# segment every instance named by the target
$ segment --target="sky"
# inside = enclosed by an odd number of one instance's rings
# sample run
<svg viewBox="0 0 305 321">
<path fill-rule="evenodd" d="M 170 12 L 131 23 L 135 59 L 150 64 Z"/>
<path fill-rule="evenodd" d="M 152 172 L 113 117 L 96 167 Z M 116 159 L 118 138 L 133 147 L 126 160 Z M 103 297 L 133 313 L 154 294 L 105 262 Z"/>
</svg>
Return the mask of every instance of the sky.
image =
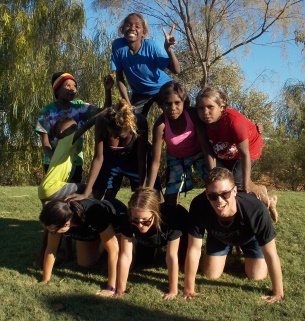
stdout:
<svg viewBox="0 0 305 321">
<path fill-rule="evenodd" d="M 246 87 L 253 87 L 269 95 L 269 102 L 277 98 L 284 84 L 287 79 L 293 79 L 305 82 L 305 49 L 302 53 L 302 45 L 297 45 L 293 42 L 286 45 L 286 53 L 283 53 L 281 46 L 275 44 L 271 45 L 259 45 L 262 43 L 270 43 L 268 35 L 261 39 L 261 38 L 257 40 L 255 45 L 251 43 L 249 53 L 245 57 L 244 50 L 234 51 L 233 53 L 229 58 L 238 63 L 240 66 L 246 80 Z M 93 11 L 91 7 L 91 1 L 85 1 L 85 5 L 88 24 L 88 31 L 90 34 L 90 24 L 101 12 Z M 160 38 L 156 30 L 149 35 L 163 48 L 163 34 L 160 29 Z M 114 33 L 117 29 L 117 25 L 111 28 Z M 120 20 L 116 23 L 119 24 Z"/>
<path fill-rule="evenodd" d="M 263 45 L 250 45 L 250 54 L 245 58 L 241 56 L 240 63 L 241 68 L 249 84 L 255 81 L 255 87 L 264 92 L 269 94 L 270 100 L 273 100 L 279 93 L 284 84 L 287 79 L 293 79 L 305 82 L 304 64 L 305 66 L 305 52 L 302 51 L 302 46 L 292 42 L 287 45 L 286 53 L 284 55 L 282 48 L 277 45 L 261 46 Z M 257 78 L 260 74 L 262 77 Z"/>
</svg>

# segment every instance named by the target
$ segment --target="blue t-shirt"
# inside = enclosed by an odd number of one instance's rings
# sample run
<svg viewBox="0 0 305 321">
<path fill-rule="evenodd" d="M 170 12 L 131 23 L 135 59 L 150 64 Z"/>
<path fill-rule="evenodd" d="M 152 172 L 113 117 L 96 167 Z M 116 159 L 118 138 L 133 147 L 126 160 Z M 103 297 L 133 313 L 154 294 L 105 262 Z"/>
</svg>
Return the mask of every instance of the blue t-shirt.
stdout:
<svg viewBox="0 0 305 321">
<path fill-rule="evenodd" d="M 130 51 L 127 42 L 125 38 L 119 38 L 113 41 L 112 45 L 111 66 L 111 70 L 123 71 L 133 92 L 141 94 L 153 95 L 158 93 L 162 85 L 172 80 L 163 70 L 169 66 L 169 58 L 164 50 L 162 51 L 153 40 L 143 38 L 141 47 L 135 56 Z"/>
</svg>

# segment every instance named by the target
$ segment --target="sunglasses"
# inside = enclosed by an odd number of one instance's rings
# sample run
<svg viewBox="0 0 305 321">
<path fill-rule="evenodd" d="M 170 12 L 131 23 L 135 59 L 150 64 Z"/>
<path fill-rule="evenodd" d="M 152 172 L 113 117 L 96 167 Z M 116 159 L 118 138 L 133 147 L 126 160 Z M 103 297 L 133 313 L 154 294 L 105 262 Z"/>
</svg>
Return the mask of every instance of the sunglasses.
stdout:
<svg viewBox="0 0 305 321">
<path fill-rule="evenodd" d="M 229 191 L 228 191 L 221 193 L 217 194 L 219 193 L 207 193 L 207 196 L 210 201 L 215 201 L 220 197 L 225 200 L 229 199 L 231 196 L 231 194 L 235 186 L 233 186 L 233 188 Z"/>
<path fill-rule="evenodd" d="M 133 219 L 130 219 L 130 223 L 137 226 L 140 224 L 146 227 L 149 227 L 151 225 L 153 218 L 153 214 L 149 219 L 141 221 Z"/>
</svg>

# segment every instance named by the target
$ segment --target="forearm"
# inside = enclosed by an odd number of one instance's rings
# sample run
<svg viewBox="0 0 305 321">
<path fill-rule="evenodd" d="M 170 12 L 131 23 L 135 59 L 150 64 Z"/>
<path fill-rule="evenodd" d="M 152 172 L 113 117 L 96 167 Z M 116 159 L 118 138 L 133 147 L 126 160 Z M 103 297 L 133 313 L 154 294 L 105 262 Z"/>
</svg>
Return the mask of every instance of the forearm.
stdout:
<svg viewBox="0 0 305 321">
<path fill-rule="evenodd" d="M 45 283 L 49 282 L 51 278 L 52 272 L 53 267 L 55 262 L 55 257 L 53 253 L 45 253 L 43 265 L 43 275 L 42 282 Z"/>
<path fill-rule="evenodd" d="M 109 251 L 108 254 L 108 286 L 110 286 L 114 288 L 116 287 L 117 266 L 118 260 L 118 252 L 116 251 Z"/>
<path fill-rule="evenodd" d="M 92 189 L 95 182 L 97 178 L 100 171 L 101 167 L 103 163 L 103 155 L 102 157 L 94 158 L 91 164 L 88 181 L 85 188 L 83 194 L 86 199 L 92 193 Z"/>
<path fill-rule="evenodd" d="M 169 284 L 169 293 L 172 294 L 177 294 L 178 292 L 178 278 L 179 272 L 178 255 L 172 257 L 168 257 L 167 255 L 166 260 L 168 270 Z"/>
<path fill-rule="evenodd" d="M 131 263 L 131 257 L 129 257 L 123 254 L 124 255 L 120 255 L 118 266 L 117 288 L 117 293 L 119 294 L 123 294 L 126 290 L 128 276 Z"/>
<path fill-rule="evenodd" d="M 151 166 L 148 178 L 147 186 L 150 188 L 153 188 L 155 183 L 159 168 L 160 164 L 156 162 L 153 162 Z"/>
<path fill-rule="evenodd" d="M 207 153 L 206 155 L 205 153 L 205 159 L 207 171 L 209 171 L 214 168 L 216 167 L 216 158 L 211 155 L 212 154 Z"/>
<path fill-rule="evenodd" d="M 169 68 L 169 70 L 175 74 L 179 74 L 181 70 L 180 69 L 180 64 L 172 48 L 169 48 L 167 51 L 168 56 L 170 61 Z"/>
<path fill-rule="evenodd" d="M 195 281 L 196 275 L 198 268 L 201 251 L 200 249 L 192 249 L 187 251 L 187 255 L 186 255 L 184 272 L 185 276 L 184 285 L 184 293 L 191 293 L 195 292 Z"/>
<path fill-rule="evenodd" d="M 139 169 L 138 174 L 139 172 L 139 186 L 145 186 L 146 176 L 147 171 L 146 164 L 146 159 L 142 159 L 142 160 L 138 162 Z"/>
<path fill-rule="evenodd" d="M 41 147 L 43 148 L 43 152 L 46 154 L 49 159 L 51 159 L 53 155 L 53 150 L 51 146 L 52 145 L 48 145 Z"/>
<path fill-rule="evenodd" d="M 243 183 L 243 189 L 248 192 L 250 188 L 251 176 L 251 162 L 250 157 L 245 156 L 245 157 L 242 158 L 242 165 Z"/>
<path fill-rule="evenodd" d="M 284 295 L 282 273 L 281 267 L 280 260 L 277 254 L 276 254 L 271 258 L 266 257 L 266 260 L 268 268 L 269 275 L 272 283 L 272 289 L 274 297 L 279 295 L 283 297 Z"/>
<path fill-rule="evenodd" d="M 112 102 L 111 89 L 106 89 L 105 87 L 105 98 L 104 107 L 110 107 L 112 106 Z"/>
<path fill-rule="evenodd" d="M 121 97 L 124 99 L 130 104 L 130 102 L 127 90 L 125 83 L 125 81 L 123 80 L 119 80 L 118 78 L 117 82 L 117 86 L 119 90 Z"/>
</svg>

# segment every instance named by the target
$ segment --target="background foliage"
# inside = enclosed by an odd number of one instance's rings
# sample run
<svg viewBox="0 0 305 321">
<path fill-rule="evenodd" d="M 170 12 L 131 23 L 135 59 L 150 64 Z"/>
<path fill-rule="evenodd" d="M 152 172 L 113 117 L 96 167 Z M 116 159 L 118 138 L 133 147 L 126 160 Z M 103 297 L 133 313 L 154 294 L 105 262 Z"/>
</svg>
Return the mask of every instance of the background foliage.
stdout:
<svg viewBox="0 0 305 321">
<path fill-rule="evenodd" d="M 193 102 L 198 90 L 207 83 L 222 89 L 227 93 L 232 106 L 243 113 L 254 122 L 264 123 L 265 150 L 255 172 L 256 179 L 273 182 L 273 186 L 283 188 L 302 189 L 305 183 L 305 154 L 301 152 L 304 145 L 305 86 L 303 82 L 288 80 L 277 100 L 270 101 L 268 95 L 259 91 L 252 85 L 246 84 L 238 63 L 233 62 L 230 55 L 237 49 L 242 50 L 247 54 L 249 44 L 260 38 L 266 32 L 274 35 L 273 41 L 282 44 L 284 50 L 286 41 L 296 41 L 303 45 L 305 20 L 304 9 L 304 1 L 282 0 L 255 1 L 217 0 L 209 1 L 153 0 L 143 8 L 142 1 L 108 1 L 98 0 L 92 1 L 100 15 L 88 28 L 85 9 L 82 1 L 55 0 L 47 3 L 41 0 L 23 0 L 11 1 L 3 0 L 0 5 L 0 121 L 0 185 L 38 184 L 42 176 L 40 138 L 34 131 L 37 116 L 42 106 L 53 100 L 51 77 L 54 72 L 62 70 L 70 72 L 76 76 L 79 86 L 79 98 L 98 106 L 102 106 L 104 100 L 103 77 L 109 73 L 111 42 L 117 36 L 114 31 L 120 20 L 128 12 L 137 10 L 150 19 L 149 33 L 153 38 L 161 32 L 161 26 L 176 24 L 176 35 L 179 39 L 176 49 L 176 53 L 182 65 L 182 72 L 176 79 L 184 83 Z M 93 137 L 92 130 L 86 135 L 85 146 L 85 172 L 87 174 L 93 152 Z M 149 116 L 150 129 L 156 117 L 161 113 L 156 105 Z M 118 98 L 118 91 L 114 90 L 114 101 Z M 159 173 L 164 177 L 164 165 Z"/>
</svg>

